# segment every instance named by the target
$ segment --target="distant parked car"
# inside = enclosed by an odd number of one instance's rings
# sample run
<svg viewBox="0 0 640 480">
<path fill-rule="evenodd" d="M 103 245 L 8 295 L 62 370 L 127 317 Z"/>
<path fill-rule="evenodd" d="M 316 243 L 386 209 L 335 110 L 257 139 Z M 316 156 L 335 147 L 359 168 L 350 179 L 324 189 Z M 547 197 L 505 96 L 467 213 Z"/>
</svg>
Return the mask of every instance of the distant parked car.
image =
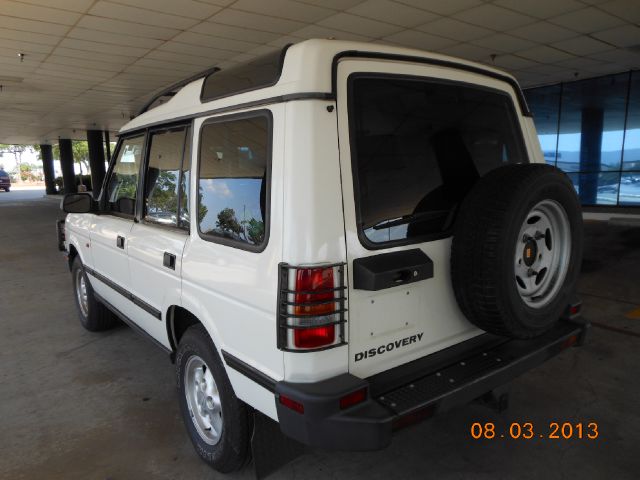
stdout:
<svg viewBox="0 0 640 480">
<path fill-rule="evenodd" d="M 0 169 L 0 189 L 4 189 L 7 192 L 11 191 L 10 190 L 11 185 L 11 181 L 9 176 L 4 170 Z"/>
</svg>

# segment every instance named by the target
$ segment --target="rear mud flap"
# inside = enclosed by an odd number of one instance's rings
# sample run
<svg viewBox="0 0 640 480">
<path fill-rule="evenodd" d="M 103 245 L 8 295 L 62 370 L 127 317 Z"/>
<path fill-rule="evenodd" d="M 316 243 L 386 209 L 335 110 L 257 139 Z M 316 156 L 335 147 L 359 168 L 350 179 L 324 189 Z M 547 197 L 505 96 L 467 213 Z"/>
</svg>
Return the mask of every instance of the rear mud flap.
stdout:
<svg viewBox="0 0 640 480">
<path fill-rule="evenodd" d="M 264 479 L 279 469 L 305 453 L 306 449 L 304 445 L 284 435 L 281 431 L 278 423 L 257 411 L 253 415 L 254 428 L 251 442 L 251 446 L 254 472 L 256 480 Z"/>
</svg>

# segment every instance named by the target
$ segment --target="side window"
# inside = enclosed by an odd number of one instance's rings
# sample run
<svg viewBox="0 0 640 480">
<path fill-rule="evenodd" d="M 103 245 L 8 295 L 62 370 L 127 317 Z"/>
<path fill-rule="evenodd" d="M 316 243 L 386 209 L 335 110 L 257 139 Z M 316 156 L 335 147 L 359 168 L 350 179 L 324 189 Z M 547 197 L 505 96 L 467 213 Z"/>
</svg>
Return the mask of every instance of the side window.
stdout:
<svg viewBox="0 0 640 480">
<path fill-rule="evenodd" d="M 144 142 L 144 135 L 125 139 L 122 143 L 116 158 L 114 166 L 107 184 L 106 199 L 106 203 L 105 207 L 107 211 L 133 215 L 135 211 L 139 173 Z"/>
<path fill-rule="evenodd" d="M 249 118 L 241 118 L 205 123 L 201 131 L 198 179 L 198 227 L 201 234 L 226 244 L 235 244 L 253 250 L 258 250 L 266 244 L 268 233 L 267 215 L 268 211 L 268 196 L 271 147 L 271 122 L 266 113 L 261 113 Z"/>
<path fill-rule="evenodd" d="M 187 127 L 178 128 L 151 133 L 149 140 L 149 156 L 145 178 L 144 213 L 144 220 L 150 222 L 172 226 L 184 226 L 185 222 L 181 220 L 185 213 L 179 207 L 182 203 L 184 185 L 182 172 L 187 134 Z M 186 214 L 188 219 L 188 210 Z"/>
</svg>

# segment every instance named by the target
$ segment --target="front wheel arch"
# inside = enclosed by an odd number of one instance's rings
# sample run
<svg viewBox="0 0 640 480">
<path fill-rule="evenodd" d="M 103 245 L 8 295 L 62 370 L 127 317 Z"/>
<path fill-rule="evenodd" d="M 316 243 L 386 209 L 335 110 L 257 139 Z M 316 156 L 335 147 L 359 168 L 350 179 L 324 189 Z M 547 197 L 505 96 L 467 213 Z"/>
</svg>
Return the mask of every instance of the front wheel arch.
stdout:
<svg viewBox="0 0 640 480">
<path fill-rule="evenodd" d="M 68 259 L 68 263 L 69 271 L 71 271 L 73 267 L 73 263 L 75 259 L 79 254 L 77 248 L 72 244 L 69 245 Z"/>
</svg>

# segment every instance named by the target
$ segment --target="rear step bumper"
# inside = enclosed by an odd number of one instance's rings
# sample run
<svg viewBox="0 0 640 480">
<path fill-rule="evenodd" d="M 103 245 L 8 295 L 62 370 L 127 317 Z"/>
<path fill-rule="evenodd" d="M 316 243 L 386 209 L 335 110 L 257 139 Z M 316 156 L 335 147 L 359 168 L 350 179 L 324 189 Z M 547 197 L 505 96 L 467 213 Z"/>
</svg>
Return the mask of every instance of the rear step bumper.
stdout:
<svg viewBox="0 0 640 480">
<path fill-rule="evenodd" d="M 485 334 L 442 351 L 369 378 L 361 379 L 347 373 L 317 383 L 294 383 L 285 381 L 276 383 L 276 403 L 280 427 L 283 433 L 305 444 L 316 447 L 346 450 L 377 450 L 391 443 L 392 431 L 479 397 L 551 358 L 570 346 L 582 345 L 590 326 L 588 322 L 579 318 L 561 321 L 554 329 L 539 337 L 529 340 L 512 340 Z M 341 410 L 340 399 L 363 388 L 367 391 L 365 401 Z"/>
</svg>

